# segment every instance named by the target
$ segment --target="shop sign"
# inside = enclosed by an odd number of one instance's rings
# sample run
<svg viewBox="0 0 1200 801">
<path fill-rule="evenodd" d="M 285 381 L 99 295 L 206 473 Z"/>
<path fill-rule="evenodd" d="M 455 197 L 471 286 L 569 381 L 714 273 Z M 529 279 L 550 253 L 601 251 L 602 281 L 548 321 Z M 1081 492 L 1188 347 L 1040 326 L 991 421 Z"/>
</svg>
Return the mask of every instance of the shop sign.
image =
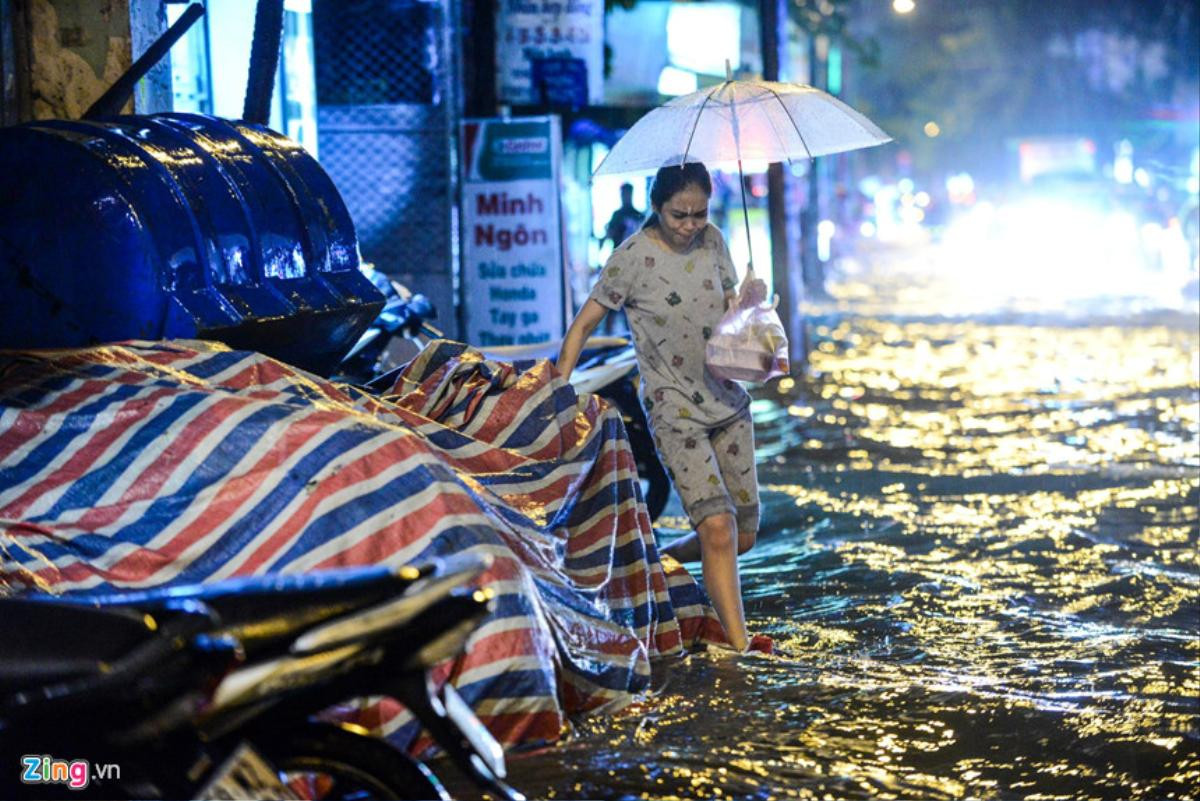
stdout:
<svg viewBox="0 0 1200 801">
<path fill-rule="evenodd" d="M 468 120 L 463 122 L 463 267 L 461 280 L 466 338 L 469 343 L 482 346 L 540 343 L 561 337 L 565 326 L 566 304 L 559 179 L 561 164 L 561 130 L 558 116 L 525 118 Z"/>
<path fill-rule="evenodd" d="M 576 110 L 588 104 L 587 67 L 581 58 L 535 58 L 532 63 L 532 77 L 536 103 L 551 106 L 566 106 Z"/>
<path fill-rule="evenodd" d="M 603 36 L 604 0 L 500 0 L 496 18 L 496 36 L 497 96 L 501 103 L 528 105 L 540 102 L 539 94 L 545 90 L 545 84 L 539 87 L 534 80 L 534 63 L 540 59 L 577 59 L 585 77 L 586 102 L 578 105 L 599 104 L 603 101 Z"/>
</svg>

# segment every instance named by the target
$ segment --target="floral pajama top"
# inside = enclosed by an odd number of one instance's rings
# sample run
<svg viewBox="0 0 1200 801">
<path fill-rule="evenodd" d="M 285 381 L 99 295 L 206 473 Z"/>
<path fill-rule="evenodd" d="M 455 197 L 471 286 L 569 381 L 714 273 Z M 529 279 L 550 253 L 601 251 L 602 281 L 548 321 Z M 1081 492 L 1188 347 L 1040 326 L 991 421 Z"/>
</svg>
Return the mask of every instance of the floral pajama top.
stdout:
<svg viewBox="0 0 1200 801">
<path fill-rule="evenodd" d="M 749 394 L 735 382 L 716 379 L 705 367 L 705 344 L 725 312 L 725 293 L 735 290 L 736 274 L 728 249 L 719 230 L 710 223 L 699 235 L 688 253 L 676 253 L 641 230 L 621 244 L 611 255 L 589 297 L 612 311 L 625 308 L 642 376 L 641 399 L 650 421 L 671 425 L 686 420 L 707 428 L 724 424 L 739 415 L 749 405 Z"/>
</svg>

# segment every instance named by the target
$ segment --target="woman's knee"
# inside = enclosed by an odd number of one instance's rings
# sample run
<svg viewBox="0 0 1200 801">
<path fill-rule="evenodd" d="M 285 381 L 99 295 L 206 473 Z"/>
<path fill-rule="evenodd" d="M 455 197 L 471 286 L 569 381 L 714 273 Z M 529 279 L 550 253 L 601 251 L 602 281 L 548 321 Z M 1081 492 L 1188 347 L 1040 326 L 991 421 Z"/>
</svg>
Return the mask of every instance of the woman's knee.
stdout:
<svg viewBox="0 0 1200 801">
<path fill-rule="evenodd" d="M 738 537 L 738 553 L 742 554 L 748 551 L 755 545 L 760 521 L 758 504 L 737 507 L 736 522 Z"/>
<path fill-rule="evenodd" d="M 731 550 L 736 542 L 740 545 L 733 516 L 729 514 L 719 514 L 707 517 L 697 526 L 697 530 L 702 548 L 722 550 Z"/>
<path fill-rule="evenodd" d="M 738 549 L 738 554 L 741 555 L 752 549 L 756 542 L 757 532 L 753 529 L 746 531 L 739 530 L 737 535 Z"/>
</svg>

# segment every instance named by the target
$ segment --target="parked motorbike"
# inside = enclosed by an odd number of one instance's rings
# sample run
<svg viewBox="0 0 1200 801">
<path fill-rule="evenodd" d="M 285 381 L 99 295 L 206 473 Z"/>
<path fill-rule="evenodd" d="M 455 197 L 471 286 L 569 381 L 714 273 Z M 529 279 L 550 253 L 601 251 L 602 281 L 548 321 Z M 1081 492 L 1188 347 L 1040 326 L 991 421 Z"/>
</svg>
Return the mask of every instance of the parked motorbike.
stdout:
<svg viewBox="0 0 1200 801">
<path fill-rule="evenodd" d="M 443 333 L 430 322 L 436 318 L 437 310 L 425 295 L 411 292 L 404 284 L 393 280 L 369 265 L 361 265 L 360 270 L 385 297 L 385 306 L 343 358 L 334 377 L 353 384 L 367 385 L 395 367 L 412 359 L 429 340 L 440 338 Z"/>
<path fill-rule="evenodd" d="M 218 624 L 215 613 L 198 603 L 174 605 L 157 617 L 126 610 L 95 609 L 42 600 L 4 599 L 0 604 L 0 636 L 5 643 L 0 669 L 0 747 L 6 769 L 0 773 L 0 795 L 6 798 L 225 797 L 294 798 L 251 742 L 205 743 L 190 721 L 221 677 L 245 658 L 235 640 L 211 636 Z"/>
<path fill-rule="evenodd" d="M 247 625 L 259 626 L 240 600 L 212 602 L 236 622 L 249 651 L 275 654 L 227 677 L 217 689 L 213 703 L 201 720 L 210 731 L 225 732 L 242 728 L 256 733 L 266 755 L 285 771 L 328 776 L 327 763 L 355 766 L 378 780 L 386 769 L 396 778 L 380 784 L 381 797 L 445 798 L 445 792 L 426 767 L 405 757 L 406 767 L 397 766 L 395 750 L 374 738 L 330 732 L 330 724 L 312 722 L 313 714 L 350 699 L 370 695 L 389 695 L 403 703 L 468 779 L 496 799 L 515 801 L 524 797 L 506 784 L 503 750 L 449 683 L 437 688 L 427 680 L 431 667 L 460 652 L 482 616 L 490 609 L 492 594 L 487 590 L 461 591 L 490 564 L 490 559 L 465 554 L 440 562 L 435 569 L 417 577 L 414 586 L 402 596 L 360 606 L 353 614 L 337 616 L 314 627 L 302 627 L 285 652 L 279 651 L 279 633 L 266 632 L 258 649 L 254 637 L 244 633 Z M 345 602 L 345 592 L 333 591 L 314 608 Z M 362 789 L 343 772 L 336 777 L 349 795 Z M 287 688 L 282 699 L 271 690 L 276 686 Z M 310 744 L 321 744 L 318 755 Z"/>
<path fill-rule="evenodd" d="M 449 684 L 437 689 L 427 679 L 429 667 L 459 652 L 490 604 L 490 592 L 463 590 L 487 566 L 487 560 L 463 557 L 418 568 L 367 569 L 298 576 L 242 579 L 212 584 L 71 600 L 27 599 L 3 601 L 0 630 L 28 631 L 25 623 L 53 630 L 99 632 L 100 638 L 71 638 L 78 650 L 65 655 L 51 644 L 40 655 L 27 636 L 0 659 L 0 752 L 86 756 L 93 765 L 120 765 L 119 791 L 106 776 L 93 786 L 99 796 L 288 798 L 295 787 L 322 798 L 448 798 L 440 782 L 424 765 L 357 728 L 316 720 L 320 711 L 363 695 L 388 694 L 402 701 L 470 780 L 496 799 L 522 798 L 504 783 L 503 751 Z M 4 797 L 45 796 L 45 786 L 25 786 Z M 114 659 L 119 668 L 97 674 L 96 659 Z M 111 636 L 120 625 L 130 629 L 124 638 Z M 82 679 L 63 678 L 63 671 L 84 673 Z"/>
<path fill-rule="evenodd" d="M 622 416 L 636 463 L 644 499 L 652 522 L 662 514 L 670 495 L 670 481 L 657 453 L 637 391 L 639 377 L 635 352 L 629 338 L 615 336 L 592 336 L 587 341 L 569 381 L 579 394 L 598 394 L 614 405 Z M 384 309 L 345 357 L 335 378 L 376 390 L 391 386 L 390 374 L 417 354 L 429 341 L 444 336 L 430 321 L 436 318 L 436 310 L 427 298 L 371 267 L 363 271 L 386 298 Z M 510 362 L 531 361 L 544 358 L 552 362 L 557 358 L 561 340 L 529 345 L 477 347 L 488 358 Z"/>
</svg>

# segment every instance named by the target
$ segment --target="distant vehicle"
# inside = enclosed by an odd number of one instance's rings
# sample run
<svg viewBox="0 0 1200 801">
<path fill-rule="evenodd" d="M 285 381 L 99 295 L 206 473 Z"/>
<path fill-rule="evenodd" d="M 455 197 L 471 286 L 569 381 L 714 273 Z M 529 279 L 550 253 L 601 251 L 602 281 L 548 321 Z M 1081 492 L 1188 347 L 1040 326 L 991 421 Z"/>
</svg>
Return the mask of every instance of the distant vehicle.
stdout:
<svg viewBox="0 0 1200 801">
<path fill-rule="evenodd" d="M 1096 158 L 1097 148 L 1093 140 L 1083 137 L 1060 136 L 1056 137 L 1037 137 L 1021 139 L 1014 142 L 1020 182 L 1030 183 L 1045 175 L 1096 175 L 1098 171 Z"/>
<path fill-rule="evenodd" d="M 1187 278 L 1179 254 L 1187 252 L 1179 220 L 1165 210 L 1147 190 L 1135 184 L 1120 184 L 1083 166 L 1076 169 L 1035 171 L 1026 181 L 1014 182 L 1002 197 L 985 198 L 952 222 L 944 236 L 956 265 L 1000 285 L 991 289 L 1015 296 L 1054 302 L 1106 297 L 1144 297 L 1157 305 L 1178 306 Z"/>
</svg>

